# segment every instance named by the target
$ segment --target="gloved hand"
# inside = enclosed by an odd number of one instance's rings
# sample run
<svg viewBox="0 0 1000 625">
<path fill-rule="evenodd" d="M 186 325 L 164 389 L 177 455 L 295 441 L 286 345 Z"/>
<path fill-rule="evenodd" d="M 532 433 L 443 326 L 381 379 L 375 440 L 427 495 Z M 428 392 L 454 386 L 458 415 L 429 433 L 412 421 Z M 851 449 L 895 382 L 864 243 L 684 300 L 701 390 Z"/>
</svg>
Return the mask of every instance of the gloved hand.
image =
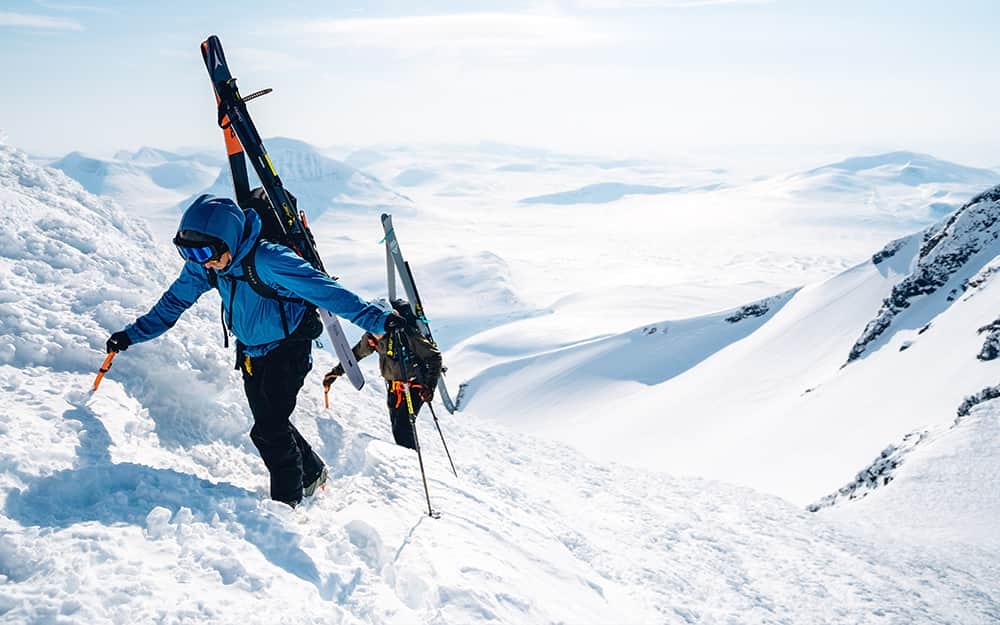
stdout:
<svg viewBox="0 0 1000 625">
<path fill-rule="evenodd" d="M 401 315 L 394 311 L 386 318 L 384 325 L 384 329 L 386 333 L 394 332 L 394 330 L 401 329 L 405 326 L 405 321 Z"/>
<path fill-rule="evenodd" d="M 118 331 L 111 335 L 106 344 L 107 353 L 125 351 L 133 343 L 125 331 Z"/>
<path fill-rule="evenodd" d="M 430 387 L 425 386 L 421 386 L 417 394 L 424 403 L 429 403 L 433 400 L 434 396 L 434 389 Z"/>
<path fill-rule="evenodd" d="M 324 388 L 329 389 L 330 386 L 339 378 L 341 374 L 337 373 L 335 368 L 324 375 L 323 384 Z"/>
</svg>

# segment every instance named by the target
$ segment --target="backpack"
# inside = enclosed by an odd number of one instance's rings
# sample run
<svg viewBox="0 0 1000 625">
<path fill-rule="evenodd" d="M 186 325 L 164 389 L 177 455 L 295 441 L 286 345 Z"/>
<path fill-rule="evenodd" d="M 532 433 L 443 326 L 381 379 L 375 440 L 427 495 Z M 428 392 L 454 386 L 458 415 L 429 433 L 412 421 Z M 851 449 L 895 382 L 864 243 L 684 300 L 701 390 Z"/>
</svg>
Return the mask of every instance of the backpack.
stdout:
<svg viewBox="0 0 1000 625">
<path fill-rule="evenodd" d="M 417 318 L 411 307 L 407 301 L 399 298 L 392 300 L 391 307 L 403 318 L 407 328 L 413 330 L 418 330 Z"/>
<path fill-rule="evenodd" d="M 315 306 L 300 298 L 290 298 L 279 295 L 276 290 L 261 280 L 255 264 L 255 257 L 259 244 L 264 241 L 288 247 L 301 256 L 299 249 L 303 246 L 297 243 L 291 235 L 287 235 L 281 225 L 277 212 L 272 209 L 270 201 L 263 187 L 257 187 L 251 191 L 243 210 L 256 212 L 261 222 L 261 230 L 249 253 L 245 256 L 241 263 L 243 278 L 226 278 L 235 281 L 245 281 L 262 298 L 305 304 L 308 309 L 298 327 L 290 332 L 283 305 L 279 307 L 282 326 L 286 339 L 293 338 L 312 340 L 319 338 L 323 330 L 323 325 Z M 220 313 L 224 329 L 224 345 L 228 347 L 228 330 L 231 325 L 232 300 L 236 292 L 232 289 L 230 299 L 230 319 L 228 325 L 225 316 L 225 308 L 222 304 Z M 208 281 L 212 287 L 218 289 L 218 274 L 212 270 L 208 270 Z M 286 190 L 291 201 L 293 210 L 297 210 L 297 198 Z M 305 225 L 305 235 L 312 241 L 312 232 Z"/>
</svg>

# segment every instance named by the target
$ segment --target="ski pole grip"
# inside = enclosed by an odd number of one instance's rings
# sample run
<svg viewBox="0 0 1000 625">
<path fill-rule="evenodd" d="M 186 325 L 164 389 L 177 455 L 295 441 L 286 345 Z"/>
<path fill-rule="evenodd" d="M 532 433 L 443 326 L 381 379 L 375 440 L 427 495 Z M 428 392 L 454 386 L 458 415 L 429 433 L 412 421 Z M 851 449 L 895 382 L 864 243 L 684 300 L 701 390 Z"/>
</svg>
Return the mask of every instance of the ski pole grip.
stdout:
<svg viewBox="0 0 1000 625">
<path fill-rule="evenodd" d="M 328 386 L 324 387 L 324 400 L 325 408 L 329 410 L 329 394 L 330 388 L 331 387 Z"/>
<path fill-rule="evenodd" d="M 104 376 L 111 368 L 113 358 L 116 356 L 117 352 L 109 352 L 107 355 L 97 375 L 92 388 L 92 391 L 96 391 L 98 388 Z"/>
</svg>

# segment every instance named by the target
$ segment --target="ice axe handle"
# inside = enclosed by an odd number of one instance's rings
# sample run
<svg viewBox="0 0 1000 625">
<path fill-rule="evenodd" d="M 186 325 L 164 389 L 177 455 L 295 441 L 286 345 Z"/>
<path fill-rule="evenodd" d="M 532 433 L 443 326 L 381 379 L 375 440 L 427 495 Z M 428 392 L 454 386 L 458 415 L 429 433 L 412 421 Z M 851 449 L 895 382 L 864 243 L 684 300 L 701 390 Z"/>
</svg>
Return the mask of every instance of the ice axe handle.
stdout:
<svg viewBox="0 0 1000 625">
<path fill-rule="evenodd" d="M 112 361 L 118 352 L 109 352 L 107 355 L 97 375 L 92 388 L 92 392 L 97 391 L 99 386 L 105 375 L 110 369 L 112 365 Z"/>
</svg>

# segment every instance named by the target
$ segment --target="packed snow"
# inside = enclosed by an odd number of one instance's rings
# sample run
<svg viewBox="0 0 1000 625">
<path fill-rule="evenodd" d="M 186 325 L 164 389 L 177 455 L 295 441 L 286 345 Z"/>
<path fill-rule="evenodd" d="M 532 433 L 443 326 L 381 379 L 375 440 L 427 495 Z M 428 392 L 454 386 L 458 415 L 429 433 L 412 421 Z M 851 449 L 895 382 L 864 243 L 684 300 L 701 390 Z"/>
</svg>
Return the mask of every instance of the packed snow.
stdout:
<svg viewBox="0 0 1000 625">
<path fill-rule="evenodd" d="M 704 184 L 724 174 L 694 169 L 684 181 L 658 180 L 651 163 L 577 160 L 499 146 L 415 156 L 404 150 L 355 151 L 345 163 L 370 166 L 379 181 L 419 169 L 435 175 L 406 177 L 410 211 L 393 218 L 401 244 L 414 269 L 454 385 L 467 384 L 461 412 L 436 411 L 460 476 L 452 475 L 431 416 L 422 412 L 419 425 L 431 499 L 443 517 L 429 518 L 414 453 L 393 445 L 374 361 L 361 362 L 369 382 L 361 393 L 337 384 L 324 411 L 320 379 L 334 360 L 318 349 L 294 421 L 332 468 L 327 488 L 295 510 L 266 499 L 266 472 L 246 434 L 252 422 L 230 354 L 222 346 L 217 299 L 210 293 L 165 336 L 119 354 L 97 393 L 90 391 L 107 336 L 150 307 L 182 263 L 164 239 L 136 217 L 144 207 L 92 195 L 70 178 L 3 144 L 0 149 L 0 567 L 0 622 L 21 623 L 743 623 L 994 623 L 1000 616 L 1000 545 L 995 540 L 1000 399 L 982 390 L 996 385 L 998 361 L 977 359 L 1000 289 L 989 268 L 996 242 L 982 246 L 942 288 L 958 296 L 934 301 L 929 330 L 898 319 L 866 356 L 842 368 L 852 345 L 894 287 L 920 268 L 920 229 L 861 219 L 821 233 L 769 207 L 775 186 L 752 182 L 706 194 L 624 198 L 574 219 L 570 237 L 568 207 L 516 208 L 520 198 L 584 186 L 595 171 L 634 172 L 637 184 Z M 366 298 L 385 295 L 385 262 L 376 202 L 366 208 L 329 206 L 313 223 L 329 269 Z M 914 430 L 927 434 L 896 457 L 889 480 L 811 512 L 804 506 L 840 489 L 887 447 Z M 677 221 L 645 219 L 665 208 L 711 207 Z M 901 241 L 877 264 L 870 258 L 892 238 Z M 765 234 L 779 222 L 789 242 Z M 462 184 L 476 195 L 453 195 Z"/>
</svg>

